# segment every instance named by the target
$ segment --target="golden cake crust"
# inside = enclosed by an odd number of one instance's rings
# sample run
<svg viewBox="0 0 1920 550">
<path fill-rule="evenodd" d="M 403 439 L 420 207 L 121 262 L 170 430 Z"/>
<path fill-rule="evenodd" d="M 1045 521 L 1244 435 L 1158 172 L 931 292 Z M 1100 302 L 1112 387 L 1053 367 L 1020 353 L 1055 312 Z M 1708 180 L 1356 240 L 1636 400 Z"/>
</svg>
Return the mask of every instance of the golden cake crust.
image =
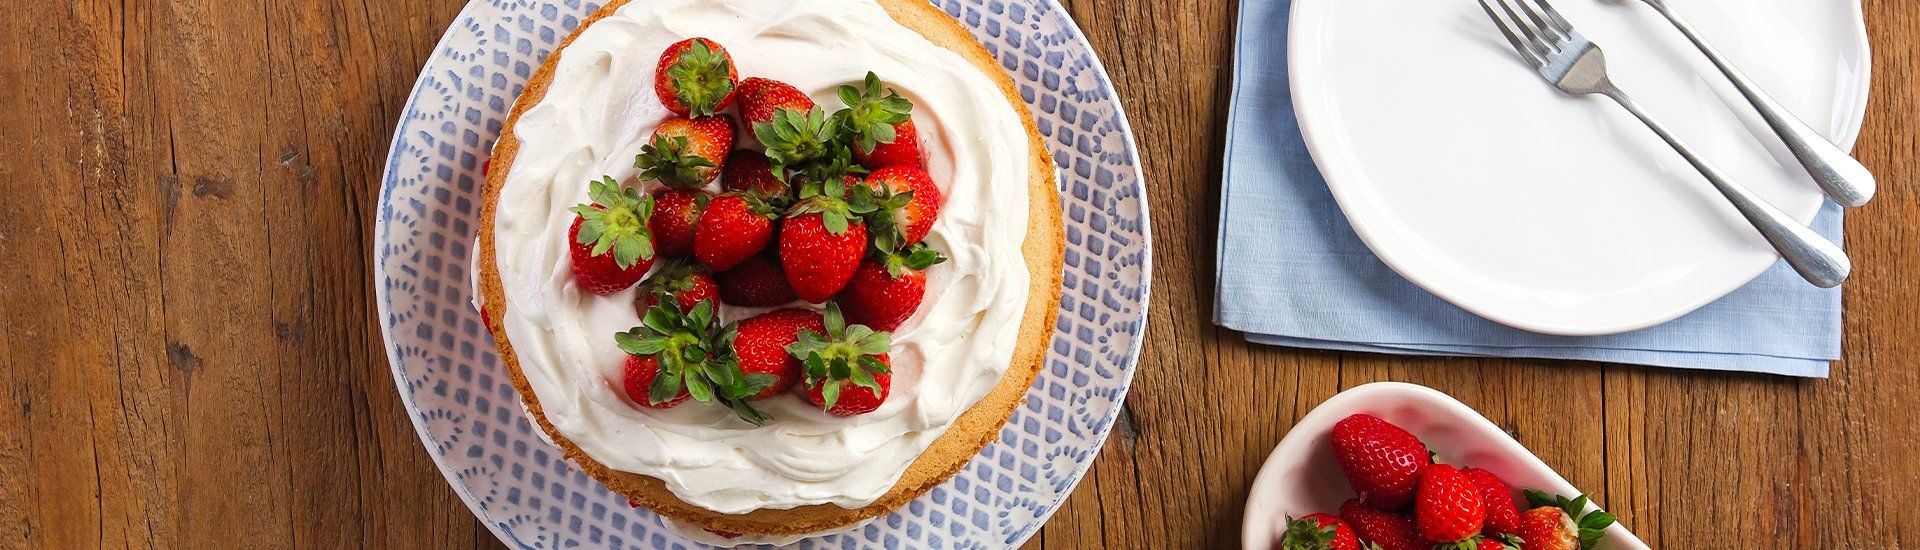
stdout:
<svg viewBox="0 0 1920 550">
<path fill-rule="evenodd" d="M 1021 246 L 1032 284 L 1020 328 L 1020 338 L 1007 372 L 990 392 L 955 421 L 948 431 L 918 457 L 892 489 L 868 506 L 852 509 L 826 503 L 787 509 L 764 509 L 742 514 L 722 514 L 683 501 L 653 477 L 613 469 L 594 460 L 550 424 L 523 373 L 503 327 L 488 325 L 512 383 L 538 425 L 581 470 L 631 501 L 675 521 L 705 529 L 753 536 L 782 537 L 812 533 L 845 526 L 890 512 L 949 478 L 996 437 L 1041 368 L 1052 333 L 1061 292 L 1064 236 L 1053 164 L 1032 118 L 1010 78 L 958 22 L 924 0 L 876 0 L 893 19 L 937 45 L 956 52 L 995 82 L 1022 120 L 1030 140 L 1030 207 L 1027 237 Z M 512 109 L 495 146 L 483 196 L 479 244 L 479 286 L 487 319 L 503 319 L 506 303 L 494 248 L 494 216 L 499 195 L 520 146 L 513 129 L 521 114 L 544 98 L 558 60 L 579 33 L 631 0 L 613 0 L 587 18 L 536 71 Z"/>
</svg>

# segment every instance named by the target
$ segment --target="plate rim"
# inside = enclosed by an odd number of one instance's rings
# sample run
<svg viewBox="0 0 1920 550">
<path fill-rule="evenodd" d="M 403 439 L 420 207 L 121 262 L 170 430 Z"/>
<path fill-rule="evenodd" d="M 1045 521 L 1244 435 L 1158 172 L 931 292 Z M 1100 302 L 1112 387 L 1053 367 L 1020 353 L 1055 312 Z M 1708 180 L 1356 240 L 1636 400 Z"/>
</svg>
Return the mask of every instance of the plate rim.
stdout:
<svg viewBox="0 0 1920 550">
<path fill-rule="evenodd" d="M 403 134 L 410 121 L 405 114 L 413 112 L 432 71 L 441 61 L 448 42 L 460 22 L 474 18 L 483 2 L 468 2 L 454 15 L 429 52 L 408 93 L 408 97 L 397 114 L 380 180 L 381 186 L 373 213 L 375 217 L 371 254 L 376 314 L 390 375 L 415 434 L 444 481 L 477 520 L 500 541 L 522 548 L 531 547 L 509 532 L 486 511 L 466 484 L 458 481 L 434 441 L 411 393 L 405 389 L 406 373 L 402 370 L 398 347 L 393 343 L 392 326 L 386 322 L 392 315 L 392 295 L 381 247 L 390 237 L 388 224 L 378 219 L 382 204 L 390 204 L 393 189 L 388 183 L 393 181 Z M 1125 158 L 1133 177 L 1139 209 L 1141 250 L 1140 271 L 1139 325 L 1132 347 L 1119 364 L 1120 391 L 1097 432 L 1091 458 L 1077 465 L 1069 484 L 1062 489 L 1060 499 L 1048 505 L 1035 519 L 1013 533 L 1010 544 L 1019 545 L 1032 538 L 1073 494 L 1111 438 L 1112 429 L 1131 391 L 1150 321 L 1154 255 L 1148 188 L 1134 132 L 1123 101 L 1105 64 L 1069 10 L 1057 0 L 1032 0 L 1059 14 L 1072 40 L 1088 53 L 1093 71 L 1114 110 L 1115 130 L 1121 134 Z M 1029 102 L 1023 106 L 1030 110 L 1035 107 Z M 1054 327 L 1053 337 L 1061 336 Z M 937 5 L 939 0 L 926 0 Z"/>
<path fill-rule="evenodd" d="M 1354 233 L 1376 257 L 1404 279 L 1455 306 L 1496 323 L 1521 330 L 1555 336 L 1601 336 L 1619 334 L 1661 325 L 1697 310 L 1749 284 L 1780 262 L 1776 254 L 1774 261 L 1736 272 L 1743 274 L 1727 278 L 1692 300 L 1661 309 L 1661 313 L 1638 320 L 1609 324 L 1587 324 L 1540 321 L 1523 312 L 1508 311 L 1476 303 L 1473 297 L 1424 276 L 1430 261 L 1395 255 L 1387 242 L 1401 239 L 1354 222 L 1365 201 L 1354 194 L 1358 178 L 1347 148 L 1340 143 L 1338 124 L 1314 113 L 1324 111 L 1306 82 L 1322 80 L 1321 64 L 1312 62 L 1304 35 L 1317 33 L 1305 30 L 1305 20 L 1312 19 L 1313 11 L 1338 0 L 1292 0 L 1288 15 L 1287 48 L 1288 83 L 1296 120 L 1310 156 Z M 1843 132 L 1836 144 L 1851 153 L 1861 133 L 1872 96 L 1873 50 L 1865 21 L 1864 0 L 1845 2 L 1851 14 L 1851 38 L 1863 55 L 1858 78 L 1859 100 L 1852 110 L 1841 113 Z M 1829 200 L 1823 197 L 1805 219 L 1812 220 Z M 1382 213 L 1378 218 L 1392 218 Z"/>
</svg>

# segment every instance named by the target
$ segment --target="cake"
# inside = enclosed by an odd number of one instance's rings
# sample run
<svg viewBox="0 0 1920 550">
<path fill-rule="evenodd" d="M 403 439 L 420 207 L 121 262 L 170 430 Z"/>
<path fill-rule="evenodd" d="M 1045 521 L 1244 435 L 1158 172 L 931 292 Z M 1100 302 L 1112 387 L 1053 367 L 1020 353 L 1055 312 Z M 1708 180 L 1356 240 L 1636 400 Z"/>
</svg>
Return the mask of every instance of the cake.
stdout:
<svg viewBox="0 0 1920 550">
<path fill-rule="evenodd" d="M 507 119 L 488 163 L 475 271 L 477 304 L 531 420 L 582 471 L 696 538 L 721 543 L 780 542 L 857 526 L 899 507 L 952 476 L 998 434 L 1042 365 L 1060 298 L 1063 240 L 1054 170 L 1035 125 L 1008 76 L 954 18 L 921 0 L 614 0 L 590 15 L 533 74 Z"/>
</svg>

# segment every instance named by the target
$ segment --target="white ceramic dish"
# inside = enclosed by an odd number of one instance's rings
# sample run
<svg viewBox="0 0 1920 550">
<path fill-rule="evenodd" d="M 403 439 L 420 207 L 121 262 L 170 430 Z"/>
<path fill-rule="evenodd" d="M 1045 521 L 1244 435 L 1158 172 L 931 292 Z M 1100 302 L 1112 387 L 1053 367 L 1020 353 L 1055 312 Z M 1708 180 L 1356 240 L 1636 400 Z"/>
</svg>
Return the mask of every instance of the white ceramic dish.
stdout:
<svg viewBox="0 0 1920 550">
<path fill-rule="evenodd" d="M 1336 513 L 1340 504 L 1355 496 L 1340 470 L 1331 445 L 1331 429 L 1339 420 L 1356 413 L 1371 414 L 1411 431 L 1447 463 L 1489 470 L 1516 488 L 1530 488 L 1571 497 L 1581 492 L 1481 414 L 1442 392 L 1413 384 L 1384 382 L 1361 385 L 1333 396 L 1303 417 L 1280 442 L 1256 476 L 1245 509 L 1243 521 L 1243 547 L 1249 550 L 1271 549 L 1284 529 L 1285 515 L 1297 517 L 1316 512 Z M 1608 528 L 1598 548 L 1602 550 L 1648 549 L 1647 545 L 1618 523 Z"/>
<path fill-rule="evenodd" d="M 1668 321 L 1713 301 L 1758 276 L 1778 259 L 1776 254 L 1692 168 L 1627 113 L 1603 99 L 1565 97 L 1525 68 L 1474 1 L 1294 0 L 1289 33 L 1291 87 L 1305 141 L 1342 209 L 1363 241 L 1398 273 L 1444 299 L 1494 321 L 1537 332 L 1576 335 L 1620 333 Z M 1689 43 L 1647 7 L 1625 0 L 1556 0 L 1554 5 L 1605 49 L 1617 82 L 1713 161 L 1794 217 L 1810 221 L 1824 199 L 1817 188 L 1740 97 Z M 1866 104 L 1870 61 L 1860 4 L 1850 0 L 1669 0 L 1764 88 L 1802 118 L 1846 146 L 1855 141 Z"/>
</svg>

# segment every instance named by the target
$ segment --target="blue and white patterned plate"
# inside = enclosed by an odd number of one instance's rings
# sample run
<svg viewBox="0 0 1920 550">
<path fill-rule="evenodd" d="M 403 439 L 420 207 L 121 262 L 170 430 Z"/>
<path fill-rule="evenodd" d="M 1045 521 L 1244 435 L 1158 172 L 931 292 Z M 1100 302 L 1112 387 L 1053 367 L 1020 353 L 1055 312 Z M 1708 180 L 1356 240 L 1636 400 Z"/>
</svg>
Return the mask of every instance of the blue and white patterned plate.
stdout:
<svg viewBox="0 0 1920 550">
<path fill-rule="evenodd" d="M 375 229 L 376 288 L 380 319 L 397 388 L 428 451 L 454 489 L 489 529 L 511 545 L 530 548 L 601 547 L 687 548 L 700 546 L 675 536 L 654 514 L 634 507 L 576 469 L 528 423 L 472 302 L 470 266 L 481 198 L 482 164 L 512 103 L 536 67 L 599 4 L 582 0 L 479 0 L 467 6 L 433 52 L 403 112 L 388 159 Z M 1064 297 L 1045 368 L 1001 434 L 956 476 L 888 516 L 849 533 L 803 540 L 802 548 L 1014 546 L 1031 536 L 1083 476 L 1109 432 L 1127 391 L 1143 334 L 1150 275 L 1151 249 L 1143 183 L 1129 126 L 1103 68 L 1066 12 L 1052 0 L 935 0 L 937 5 L 967 26 L 1016 80 L 1064 177 L 1060 180 L 1067 240 Z"/>
</svg>

